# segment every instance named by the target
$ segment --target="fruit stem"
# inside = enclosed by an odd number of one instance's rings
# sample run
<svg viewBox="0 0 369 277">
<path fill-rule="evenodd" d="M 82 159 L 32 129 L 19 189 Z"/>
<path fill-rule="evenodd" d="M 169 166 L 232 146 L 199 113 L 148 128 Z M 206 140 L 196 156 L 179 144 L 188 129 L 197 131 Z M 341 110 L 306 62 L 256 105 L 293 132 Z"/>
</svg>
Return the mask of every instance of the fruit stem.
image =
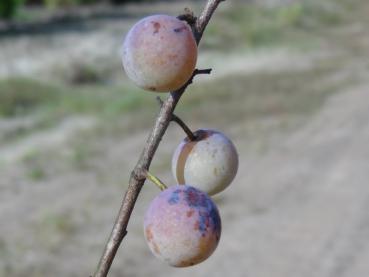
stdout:
<svg viewBox="0 0 369 277">
<path fill-rule="evenodd" d="M 177 123 L 183 130 L 187 135 L 187 136 L 191 141 L 195 141 L 196 140 L 196 136 L 194 134 L 190 129 L 179 117 L 174 114 L 172 114 L 171 119 L 171 121 L 173 121 Z"/>
<path fill-rule="evenodd" d="M 166 189 L 167 189 L 167 187 L 160 179 L 153 175 L 148 171 L 146 171 L 145 174 L 147 179 L 148 179 L 152 182 L 162 191 Z"/>
</svg>

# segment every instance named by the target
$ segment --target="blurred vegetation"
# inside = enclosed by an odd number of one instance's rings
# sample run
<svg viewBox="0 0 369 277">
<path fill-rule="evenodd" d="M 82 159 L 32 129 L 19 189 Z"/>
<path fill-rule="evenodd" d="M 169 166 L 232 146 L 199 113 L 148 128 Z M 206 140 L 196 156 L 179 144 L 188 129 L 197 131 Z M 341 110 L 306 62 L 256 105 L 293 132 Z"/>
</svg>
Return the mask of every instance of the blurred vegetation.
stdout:
<svg viewBox="0 0 369 277">
<path fill-rule="evenodd" d="M 1 80 L 0 83 L 0 116 L 13 116 L 27 113 L 44 104 L 47 104 L 57 99 L 59 91 L 55 87 L 38 82 L 34 80 L 21 78 L 9 78 L 11 79 Z"/>
<path fill-rule="evenodd" d="M 297 1 L 290 4 L 273 6 L 260 5 L 252 2 L 243 3 L 241 2 L 232 3 L 232 7 L 223 11 L 219 11 L 224 15 L 208 26 L 207 33 L 208 39 L 204 43 L 207 47 L 216 49 L 228 47 L 231 45 L 245 45 L 249 47 L 256 47 L 280 44 L 284 42 L 298 41 L 312 31 L 316 31 L 321 27 L 335 26 L 344 22 L 349 5 L 339 1 L 306 1 Z"/>
<path fill-rule="evenodd" d="M 43 0 L 43 4 L 47 7 L 50 8 L 54 8 L 70 6 L 82 5 L 91 4 L 98 2 L 97 0 Z"/>
<path fill-rule="evenodd" d="M 15 15 L 16 12 L 19 7 L 24 1 L 25 0 L 1 0 L 0 3 L 0 18 L 6 18 L 6 19 L 10 18 Z"/>
<path fill-rule="evenodd" d="M 0 0 L 0 18 L 9 19 L 13 18 L 16 14 L 18 9 L 23 5 L 35 5 L 44 6 L 48 8 L 54 9 L 58 8 L 76 6 L 84 5 L 97 4 L 103 2 L 108 2 L 104 0 Z M 154 2 L 151 0 L 107 0 L 112 4 L 118 5 L 130 2 Z"/>
<path fill-rule="evenodd" d="M 46 248 L 53 253 L 57 252 L 62 244 L 70 240 L 74 233 L 76 232 L 77 228 L 75 221 L 70 213 L 53 213 L 45 210 L 43 217 L 39 219 L 39 222 L 36 222 L 34 227 L 37 231 L 37 238 L 36 238 L 40 245 Z M 45 276 L 44 274 L 40 276 Z"/>
<path fill-rule="evenodd" d="M 0 80 L 0 116 L 7 117 L 19 115 L 25 115 L 37 110 L 53 114 L 46 117 L 51 121 L 70 113 L 92 113 L 106 116 L 113 115 L 143 107 L 152 98 L 128 82 L 117 85 L 107 85 L 106 81 L 114 70 L 98 67 L 94 65 L 76 62 L 65 78 L 65 83 L 53 84 L 22 78 L 13 78 Z M 230 8 L 218 10 L 219 16 L 208 27 L 203 45 L 207 48 L 220 50 L 238 47 L 265 47 L 271 45 L 286 43 L 289 45 L 303 41 L 312 41 L 311 36 L 307 35 L 311 30 L 317 31 L 323 27 L 335 26 L 345 21 L 345 14 L 350 8 L 346 2 L 329 0 L 324 2 L 316 1 L 301 1 L 286 5 L 278 5 L 273 7 L 246 2 L 230 2 Z M 96 0 L 41 0 L 45 3 L 49 1 L 50 5 L 58 5 L 64 3 L 88 3 Z M 31 0 L 34 3 L 40 0 Z"/>
<path fill-rule="evenodd" d="M 319 108 L 330 94 L 335 92 L 338 88 L 342 88 L 351 84 L 347 79 L 343 79 L 336 82 L 325 82 L 328 75 L 333 74 L 335 65 L 331 64 L 325 64 L 318 67 L 300 71 L 262 72 L 256 72 L 247 75 L 239 74 L 234 74 L 205 84 L 199 85 L 195 88 L 191 87 L 189 93 L 184 96 L 182 103 L 177 110 L 191 116 L 193 120 L 200 118 L 204 121 L 212 122 L 214 117 L 218 125 L 224 124 L 225 126 L 230 123 L 245 125 L 246 121 L 250 121 L 263 118 L 296 118 L 291 115 L 307 115 Z M 219 114 L 227 114 L 226 117 L 219 116 Z M 227 105 L 223 104 L 227 101 Z"/>
<path fill-rule="evenodd" d="M 60 80 L 41 81 L 18 77 L 9 78 L 0 80 L 0 117 L 37 116 L 36 129 L 49 127 L 68 116 L 79 114 L 87 114 L 103 120 L 108 128 L 113 128 L 114 121 L 122 121 L 121 115 L 129 114 L 134 120 L 128 124 L 140 126 L 151 123 L 144 117 L 151 113 L 155 113 L 157 109 L 153 95 L 144 92 L 128 81 L 110 82 L 117 70 L 122 70 L 120 65 L 112 64 L 108 66 L 101 62 L 88 63 L 76 60 L 75 64 L 64 72 L 59 72 Z M 353 4 L 339 0 L 329 0 L 324 2 L 314 1 L 301 1 L 286 5 L 267 6 L 246 2 L 230 2 L 228 7 L 217 11 L 219 15 L 208 27 L 202 46 L 209 50 L 223 51 L 237 48 L 241 50 L 281 45 L 293 46 L 300 44 L 305 46 L 316 39 L 326 38 L 318 34 L 329 28 L 345 23 Z M 215 107 L 223 97 L 234 101 L 235 111 L 234 118 L 250 118 L 254 115 L 262 116 L 274 113 L 306 112 L 312 110 L 333 88 L 305 86 L 299 89 L 298 84 L 312 84 L 327 76 L 332 69 L 324 68 L 314 69 L 310 72 L 284 72 L 280 74 L 257 73 L 249 75 L 237 75 L 213 82 L 213 84 L 198 84 L 187 93 L 179 109 L 191 110 L 195 107 L 193 115 L 201 102 L 210 103 Z M 29 175 L 33 179 L 42 179 L 45 174 L 38 168 L 33 168 Z M 81 151 L 76 156 L 77 162 L 84 160 L 85 152 Z M 200 110 L 205 113 L 196 115 L 202 118 L 216 115 Z M 27 129 L 20 132 L 13 132 L 11 137 L 27 134 Z M 228 111 L 223 111 L 229 114 L 228 121 L 233 114 Z M 232 95 L 223 92 L 232 90 Z M 214 110 L 220 111 L 223 107 L 220 106 Z M 250 113 L 240 115 L 240 111 Z M 332 68 L 337 68 L 341 66 L 336 64 Z M 262 95 L 264 101 L 259 101 Z"/>
<path fill-rule="evenodd" d="M 16 78 L 4 79 L 0 81 L 0 117 L 8 117 L 26 115 L 36 111 L 52 114 L 58 118 L 70 113 L 92 113 L 98 115 L 113 115 L 135 109 L 145 105 L 148 99 L 147 95 L 137 88 L 130 85 L 108 86 L 101 84 L 89 84 L 80 86 L 72 85 L 56 85 L 20 77 Z M 89 72 L 87 73 L 79 73 L 87 75 L 77 76 L 79 80 L 72 80 L 78 83 L 86 83 L 88 78 L 98 78 Z M 47 118 L 52 121 L 52 115 Z"/>
</svg>

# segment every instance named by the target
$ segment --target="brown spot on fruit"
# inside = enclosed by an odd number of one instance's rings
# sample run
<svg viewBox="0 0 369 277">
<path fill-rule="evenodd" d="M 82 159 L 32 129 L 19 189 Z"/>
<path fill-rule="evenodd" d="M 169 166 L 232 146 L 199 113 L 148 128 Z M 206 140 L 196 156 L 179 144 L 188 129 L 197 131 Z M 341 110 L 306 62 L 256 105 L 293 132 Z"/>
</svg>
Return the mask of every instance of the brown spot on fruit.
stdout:
<svg viewBox="0 0 369 277">
<path fill-rule="evenodd" d="M 214 247 L 209 247 L 209 244 L 213 244 L 212 243 L 210 238 L 204 238 L 206 239 L 202 239 L 199 241 L 197 253 L 189 260 L 183 261 L 181 261 L 175 266 L 180 267 L 191 266 L 199 263 L 206 259 L 215 249 L 216 245 L 212 246 Z"/>
<path fill-rule="evenodd" d="M 156 243 L 152 241 L 152 243 L 153 249 L 156 254 L 160 255 L 160 253 L 161 253 L 159 248 L 157 244 Z"/>
<path fill-rule="evenodd" d="M 194 214 L 194 210 L 189 210 L 191 211 L 187 211 L 186 215 L 188 216 L 186 217 L 190 217 Z"/>
<path fill-rule="evenodd" d="M 151 225 L 147 227 L 145 231 L 147 240 L 149 242 L 151 242 L 153 238 L 153 235 L 151 229 Z"/>
<path fill-rule="evenodd" d="M 207 237 L 205 238 L 201 238 L 198 245 L 199 249 L 200 249 L 199 253 L 203 254 L 202 255 L 207 252 L 210 253 L 208 252 L 212 253 L 215 249 L 217 245 L 212 242 L 213 241 L 212 237 Z M 196 258 L 201 259 L 203 258 L 201 257 L 197 257 L 193 258 L 196 260 Z M 210 244 L 213 247 L 209 247 Z"/>
<path fill-rule="evenodd" d="M 194 225 L 194 229 L 197 230 L 199 229 L 200 225 L 199 221 L 196 221 Z"/>
<path fill-rule="evenodd" d="M 161 26 L 159 22 L 150 22 L 153 24 L 154 32 L 153 31 L 154 34 L 158 33 L 160 28 L 161 28 Z"/>
<path fill-rule="evenodd" d="M 172 55 L 168 55 L 168 58 L 171 60 L 175 59 L 179 56 L 176 54 L 170 54 Z"/>
<path fill-rule="evenodd" d="M 156 87 L 150 86 L 152 87 L 148 87 L 148 89 L 152 91 L 156 91 Z"/>
<path fill-rule="evenodd" d="M 152 245 L 153 250 L 156 254 L 160 254 L 160 250 L 157 244 L 155 243 L 153 234 L 151 229 L 151 225 L 150 225 L 146 228 L 145 232 L 147 241 Z"/>
<path fill-rule="evenodd" d="M 212 131 L 201 130 L 201 129 L 194 132 L 195 138 L 196 136 L 196 141 L 204 140 L 208 138 L 209 137 L 214 134 Z"/>
<path fill-rule="evenodd" d="M 177 264 L 174 266 L 179 267 L 185 267 L 192 266 L 196 263 L 194 263 L 190 261 L 185 260 L 181 261 Z"/>
</svg>

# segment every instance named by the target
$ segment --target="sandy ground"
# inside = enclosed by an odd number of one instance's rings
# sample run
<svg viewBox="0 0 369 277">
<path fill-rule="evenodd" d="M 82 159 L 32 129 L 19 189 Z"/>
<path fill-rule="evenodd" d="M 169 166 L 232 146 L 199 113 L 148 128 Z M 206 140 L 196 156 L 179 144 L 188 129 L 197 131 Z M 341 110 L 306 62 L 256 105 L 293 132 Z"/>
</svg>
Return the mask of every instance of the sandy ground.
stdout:
<svg viewBox="0 0 369 277">
<path fill-rule="evenodd" d="M 223 223 L 222 238 L 217 250 L 209 260 L 195 267 L 184 269 L 170 268 L 152 256 L 145 243 L 142 228 L 143 215 L 149 202 L 158 192 L 156 188 L 149 184 L 144 187 L 132 216 L 127 236 L 122 244 L 112 268 L 110 276 L 140 277 L 147 276 L 194 276 L 275 277 L 298 276 L 305 277 L 363 277 L 369 275 L 369 245 L 367 237 L 369 233 L 369 147 L 369 105 L 368 96 L 369 84 L 365 81 L 331 96 L 320 109 L 299 127 L 287 132 L 270 133 L 271 140 L 263 152 L 251 151 L 246 145 L 249 138 L 240 131 L 243 126 L 230 126 L 223 131 L 229 133 L 239 150 L 240 166 L 238 175 L 230 188 L 215 199 L 219 207 Z M 59 174 L 36 181 L 25 177 L 27 169 L 21 157 L 36 149 L 52 147 L 61 149 L 62 157 L 68 157 L 72 147 L 67 136 L 78 136 L 80 129 L 93 128 L 95 120 L 82 118 L 61 123 L 49 132 L 36 133 L 22 141 L 0 148 L 0 276 L 87 276 L 93 272 L 119 207 L 125 188 L 125 183 L 146 139 L 147 130 L 139 130 L 125 135 L 123 140 L 102 136 L 99 148 L 103 150 L 84 170 L 68 170 L 73 166 L 65 162 L 66 169 L 58 169 Z M 183 135 L 177 128 L 170 128 L 154 161 L 153 170 L 167 183 L 173 182 L 168 165 L 171 153 Z M 264 69 L 265 57 L 258 62 L 250 58 L 258 71 Z M 289 64 L 290 57 L 278 54 L 277 59 L 282 65 Z M 307 65 L 303 58 L 297 65 L 297 69 Z M 51 164 L 61 156 L 48 156 Z M 0 127 L 9 128 L 9 124 L 2 122 Z M 235 72 L 220 71 L 221 76 Z"/>
</svg>

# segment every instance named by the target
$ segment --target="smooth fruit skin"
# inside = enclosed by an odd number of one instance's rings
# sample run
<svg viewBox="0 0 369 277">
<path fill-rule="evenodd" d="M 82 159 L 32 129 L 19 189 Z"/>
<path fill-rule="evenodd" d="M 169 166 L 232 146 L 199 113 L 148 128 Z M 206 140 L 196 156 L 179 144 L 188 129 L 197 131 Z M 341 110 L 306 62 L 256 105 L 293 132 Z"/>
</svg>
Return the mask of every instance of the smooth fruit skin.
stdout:
<svg viewBox="0 0 369 277">
<path fill-rule="evenodd" d="M 203 261 L 209 257 L 217 247 L 221 233 L 221 221 L 217 207 L 210 197 L 205 193 L 189 185 L 175 185 L 161 192 L 151 203 L 145 215 L 144 222 L 144 229 L 145 237 L 150 249 L 155 256 L 172 266 L 177 267 L 185 267 L 194 265 Z"/>
<path fill-rule="evenodd" d="M 187 137 L 179 144 L 173 155 L 172 162 L 172 173 L 179 184 L 196 184 L 196 187 L 204 191 L 210 195 L 213 195 L 222 191 L 233 181 L 238 169 L 238 156 L 237 151 L 232 141 L 219 131 L 206 129 L 201 129 L 193 133 L 197 137 L 196 141 L 190 141 Z"/>
<path fill-rule="evenodd" d="M 144 89 L 157 92 L 166 92 L 178 89 L 188 81 L 192 74 L 195 68 L 197 59 L 197 45 L 191 29 L 187 23 L 171 16 L 165 15 L 153 15 L 142 19 L 133 26 L 126 36 L 123 44 L 122 59 L 124 68 L 129 78 L 138 86 Z"/>
</svg>

